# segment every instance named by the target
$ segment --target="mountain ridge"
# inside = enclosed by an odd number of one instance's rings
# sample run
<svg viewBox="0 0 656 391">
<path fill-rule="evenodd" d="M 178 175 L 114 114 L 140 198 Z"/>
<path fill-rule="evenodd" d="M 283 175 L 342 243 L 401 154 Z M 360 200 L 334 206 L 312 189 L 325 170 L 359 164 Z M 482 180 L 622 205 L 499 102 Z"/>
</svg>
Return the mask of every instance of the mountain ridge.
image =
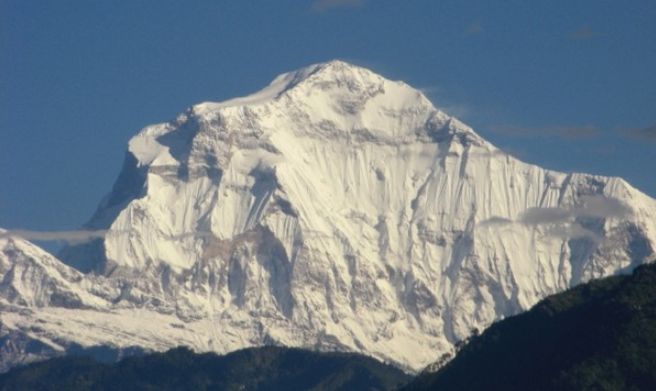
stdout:
<svg viewBox="0 0 656 391">
<path fill-rule="evenodd" d="M 130 140 L 123 170 L 85 229 L 107 231 L 105 238 L 63 248 L 60 258 L 79 272 L 31 249 L 27 252 L 48 275 L 70 274 L 72 279 L 54 284 L 85 302 L 72 310 L 47 300 L 41 305 L 3 295 L 7 310 L 0 317 L 5 332 L 27 330 L 37 320 L 43 329 L 29 334 L 62 350 L 66 344 L 128 346 L 160 350 L 182 343 L 196 350 L 221 352 L 273 343 L 314 349 L 361 352 L 415 372 L 453 348 L 455 343 L 499 319 L 525 310 L 545 296 L 593 278 L 627 271 L 653 258 L 656 245 L 656 202 L 618 178 L 551 171 L 519 161 L 490 144 L 463 123 L 434 107 L 422 93 L 401 82 L 389 81 L 366 69 L 336 61 L 281 75 L 260 93 L 219 103 L 202 103 L 191 107 L 170 122 L 148 126 Z M 0 238 L 5 249 L 3 275 L 8 287 L 18 280 L 9 272 L 13 259 L 7 239 Z M 26 279 L 23 292 L 29 292 L 37 281 Z"/>
</svg>

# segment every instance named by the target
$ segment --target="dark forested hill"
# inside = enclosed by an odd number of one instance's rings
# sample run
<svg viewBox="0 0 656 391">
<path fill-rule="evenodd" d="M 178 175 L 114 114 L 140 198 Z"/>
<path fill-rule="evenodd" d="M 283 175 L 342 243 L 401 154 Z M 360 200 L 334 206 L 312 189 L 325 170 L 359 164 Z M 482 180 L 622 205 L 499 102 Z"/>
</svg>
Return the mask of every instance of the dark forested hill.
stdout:
<svg viewBox="0 0 656 391">
<path fill-rule="evenodd" d="M 221 357 L 212 353 L 196 354 L 185 348 L 177 348 L 167 352 L 128 358 L 116 364 L 103 364 L 85 357 L 70 357 L 58 358 L 15 369 L 0 376 L 0 390 L 393 390 L 405 383 L 411 378 L 400 370 L 360 355 L 340 353 L 320 353 L 280 347 L 265 347 L 241 350 Z"/>
<path fill-rule="evenodd" d="M 602 279 L 547 298 L 526 313 L 501 321 L 487 329 L 481 336 L 475 337 L 459 352 L 455 358 L 438 372 L 421 376 L 408 386 L 406 390 L 437 390 L 441 391 L 460 390 L 536 390 L 656 390 L 656 265 L 642 265 L 632 275 Z"/>
</svg>

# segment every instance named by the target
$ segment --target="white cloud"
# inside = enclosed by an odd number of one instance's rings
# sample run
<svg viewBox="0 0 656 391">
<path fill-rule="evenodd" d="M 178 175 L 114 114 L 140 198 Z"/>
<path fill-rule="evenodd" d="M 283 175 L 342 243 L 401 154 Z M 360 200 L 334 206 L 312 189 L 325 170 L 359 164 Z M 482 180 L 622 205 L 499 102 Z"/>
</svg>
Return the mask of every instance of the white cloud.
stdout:
<svg viewBox="0 0 656 391">
<path fill-rule="evenodd" d="M 571 222 L 569 223 L 556 225 L 551 227 L 547 230 L 547 235 L 553 237 L 563 239 L 565 240 L 574 239 L 586 238 L 599 243 L 603 239 L 598 234 L 586 228 L 575 222 Z"/>
<path fill-rule="evenodd" d="M 531 127 L 508 125 L 501 126 L 494 126 L 489 129 L 496 133 L 515 137 L 528 138 L 550 138 L 575 139 L 580 139 L 593 138 L 599 136 L 600 130 L 596 127 L 591 125 L 573 126 L 557 126 L 535 127 Z"/>
<path fill-rule="evenodd" d="M 547 235 L 564 239 L 587 238 L 597 241 L 602 239 L 599 235 L 582 226 L 576 219 L 580 217 L 605 218 L 622 218 L 631 214 L 631 210 L 619 200 L 601 195 L 580 196 L 581 203 L 575 206 L 559 208 L 560 207 L 530 208 L 523 212 L 516 221 L 497 216 L 493 216 L 479 223 L 479 227 L 499 227 L 515 223 L 515 222 L 531 226 L 544 225 L 548 226 L 546 231 Z"/>
<path fill-rule="evenodd" d="M 73 244 L 84 243 L 96 239 L 103 238 L 111 232 L 107 230 L 88 230 L 66 231 L 43 231 L 21 230 L 17 229 L 15 230 L 8 230 L 0 233 L 0 238 L 18 237 L 30 241 L 61 241 Z M 117 231 L 112 231 L 111 234 L 117 234 Z"/>
<path fill-rule="evenodd" d="M 493 216 L 489 218 L 480 222 L 479 226 L 483 227 L 487 227 L 500 226 L 511 224 L 513 223 L 513 221 L 509 219 L 497 216 Z"/>
<path fill-rule="evenodd" d="M 570 38 L 577 40 L 584 40 L 591 39 L 597 37 L 601 35 L 602 34 L 598 32 L 593 30 L 588 26 L 584 26 L 576 30 L 571 32 L 570 34 Z"/>
<path fill-rule="evenodd" d="M 321 12 L 337 8 L 351 8 L 358 7 L 364 5 L 364 0 L 316 0 L 312 3 L 311 8 L 315 11 Z"/>
<path fill-rule="evenodd" d="M 582 205 L 563 208 L 556 208 L 552 207 L 546 208 L 530 208 L 520 215 L 520 222 L 530 225 L 547 224 L 551 224 L 565 222 L 580 217 L 613 218 L 613 217 L 620 218 L 630 214 L 631 210 L 619 200 L 599 195 L 592 196 L 581 196 Z"/>
<path fill-rule="evenodd" d="M 628 215 L 632 212 L 627 206 L 617 199 L 600 196 L 584 196 L 580 198 L 583 200 L 583 205 L 572 210 L 578 216 L 582 216 L 604 218 L 608 218 L 615 217 L 620 218 Z"/>
<path fill-rule="evenodd" d="M 520 215 L 520 222 L 529 225 L 552 224 L 566 221 L 573 216 L 572 215 L 571 210 L 567 209 L 553 207 L 545 208 L 536 207 L 528 209 Z"/>
<path fill-rule="evenodd" d="M 633 129 L 627 129 L 623 132 L 634 138 L 645 141 L 656 142 L 656 124 L 645 128 Z"/>
<path fill-rule="evenodd" d="M 465 34 L 470 36 L 473 35 L 477 35 L 482 33 L 483 29 L 482 25 L 478 22 L 474 22 L 469 25 L 465 31 Z"/>
</svg>

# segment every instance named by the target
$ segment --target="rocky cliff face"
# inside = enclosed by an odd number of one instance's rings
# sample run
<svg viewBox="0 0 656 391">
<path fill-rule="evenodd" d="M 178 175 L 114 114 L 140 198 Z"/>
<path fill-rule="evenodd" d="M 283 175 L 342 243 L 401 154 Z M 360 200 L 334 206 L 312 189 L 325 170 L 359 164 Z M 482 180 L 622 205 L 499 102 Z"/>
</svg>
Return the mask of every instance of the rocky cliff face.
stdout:
<svg viewBox="0 0 656 391">
<path fill-rule="evenodd" d="M 482 329 L 499 318 L 525 310 L 545 296 L 590 279 L 621 272 L 654 258 L 656 246 L 656 202 L 618 178 L 554 172 L 521 162 L 486 142 L 466 125 L 438 110 L 418 91 L 401 82 L 390 81 L 363 68 L 337 61 L 278 76 L 266 89 L 245 98 L 195 105 L 170 122 L 146 127 L 130 141 L 123 170 L 109 195 L 104 199 L 86 228 L 108 231 L 104 239 L 65 248 L 59 256 L 69 267 L 31 247 L 25 256 L 10 249 L 20 240 L 3 238 L 2 270 L 3 332 L 23 330 L 33 321 L 41 325 L 29 336 L 61 346 L 71 342 L 82 345 L 137 346 L 158 350 L 183 343 L 197 350 L 229 351 L 241 347 L 270 344 L 361 352 L 418 371 L 476 329 Z M 25 263 L 30 273 L 16 273 L 16 265 Z"/>
</svg>

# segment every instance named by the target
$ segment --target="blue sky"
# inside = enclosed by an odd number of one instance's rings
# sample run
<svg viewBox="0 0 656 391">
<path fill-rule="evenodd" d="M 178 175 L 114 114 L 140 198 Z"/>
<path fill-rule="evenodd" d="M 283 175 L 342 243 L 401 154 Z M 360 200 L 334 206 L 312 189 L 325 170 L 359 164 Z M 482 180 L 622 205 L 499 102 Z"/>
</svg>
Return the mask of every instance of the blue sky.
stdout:
<svg viewBox="0 0 656 391">
<path fill-rule="evenodd" d="M 621 176 L 650 195 L 656 196 L 656 0 L 610 1 L 419 1 L 328 0 L 310 1 L 176 1 L 160 0 L 118 1 L 74 0 L 56 1 L 0 0 L 0 227 L 45 230 L 75 229 L 86 221 L 118 175 L 128 139 L 145 125 L 168 120 L 193 103 L 243 95 L 263 87 L 277 74 L 315 63 L 337 58 L 363 65 L 389 78 L 403 80 L 424 90 L 436 105 L 468 122 L 484 137 L 526 161 L 554 169 Z"/>
</svg>

